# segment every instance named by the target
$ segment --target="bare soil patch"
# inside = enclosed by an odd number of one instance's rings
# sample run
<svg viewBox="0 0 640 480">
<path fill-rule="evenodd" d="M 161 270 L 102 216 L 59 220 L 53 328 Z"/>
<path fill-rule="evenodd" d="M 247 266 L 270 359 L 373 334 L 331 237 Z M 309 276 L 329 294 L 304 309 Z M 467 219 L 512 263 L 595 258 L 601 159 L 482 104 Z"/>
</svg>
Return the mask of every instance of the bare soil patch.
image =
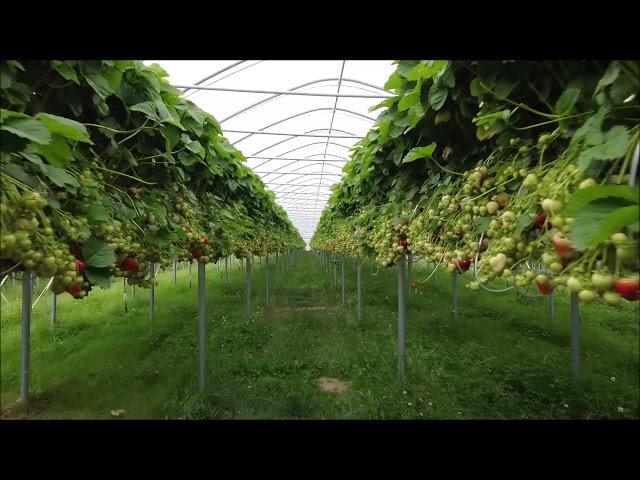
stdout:
<svg viewBox="0 0 640 480">
<path fill-rule="evenodd" d="M 352 381 L 339 380 L 339 379 L 327 377 L 322 377 L 318 380 L 318 384 L 321 390 L 327 392 L 333 392 L 343 394 L 347 392 L 352 383 Z"/>
</svg>

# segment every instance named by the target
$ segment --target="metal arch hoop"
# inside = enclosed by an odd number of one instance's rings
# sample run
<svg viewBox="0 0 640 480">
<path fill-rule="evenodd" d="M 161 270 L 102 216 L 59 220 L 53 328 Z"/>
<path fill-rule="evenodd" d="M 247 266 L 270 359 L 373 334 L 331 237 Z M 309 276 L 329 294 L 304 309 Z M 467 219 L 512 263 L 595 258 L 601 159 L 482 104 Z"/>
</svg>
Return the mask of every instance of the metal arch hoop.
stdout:
<svg viewBox="0 0 640 480">
<path fill-rule="evenodd" d="M 206 81 L 226 71 L 230 70 L 230 69 L 247 61 L 248 60 L 242 60 L 234 63 L 210 75 L 195 83 L 195 85 L 200 85 Z M 194 89 L 187 88 L 182 91 L 183 95 L 188 91 Z"/>
<path fill-rule="evenodd" d="M 267 161 L 261 163 L 253 168 L 258 168 L 261 166 L 281 157 L 281 156 L 291 152 L 296 150 L 295 149 L 284 153 L 276 157 L 271 157 L 267 159 Z M 278 145 L 295 138 L 303 138 L 305 135 L 296 135 L 283 141 L 277 142 L 266 148 L 267 149 Z M 305 134 L 313 132 L 326 130 L 328 129 L 321 128 L 317 129 L 310 130 L 303 133 Z M 341 159 L 342 160 L 348 161 L 348 158 L 340 157 L 336 155 L 331 155 Z M 290 160 L 293 162 L 300 161 L 300 159 L 286 159 L 282 158 L 282 160 Z M 247 158 L 257 158 L 254 156 L 244 157 Z M 338 130 L 345 133 L 349 133 L 342 130 Z M 317 155 L 324 155 L 322 154 L 314 154 Z M 263 150 L 257 153 L 261 153 L 264 149 Z M 321 141 L 317 143 L 322 143 Z M 306 159 L 302 159 L 303 161 Z"/>
<path fill-rule="evenodd" d="M 320 108 L 310 109 L 283 119 L 261 128 L 257 131 L 262 131 L 266 129 L 279 124 L 287 121 L 307 114 L 316 112 L 321 111 L 329 111 L 333 109 L 329 107 L 322 107 Z M 357 116 L 371 121 L 375 121 L 377 119 L 346 109 L 336 109 L 342 111 L 340 112 L 350 113 Z M 255 134 L 250 134 L 234 142 L 234 144 L 239 142 Z"/>
<path fill-rule="evenodd" d="M 247 111 L 277 98 L 284 96 L 287 93 L 280 93 L 267 98 L 246 107 L 219 121 L 221 124 L 226 121 L 239 115 Z M 288 92 L 295 92 L 295 91 L 308 86 L 324 82 L 331 81 L 337 81 L 339 78 L 329 78 L 317 80 L 299 85 L 288 90 Z M 347 81 L 371 87 L 385 92 L 387 91 L 379 87 L 356 80 L 352 79 L 343 79 L 343 81 Z"/>
</svg>

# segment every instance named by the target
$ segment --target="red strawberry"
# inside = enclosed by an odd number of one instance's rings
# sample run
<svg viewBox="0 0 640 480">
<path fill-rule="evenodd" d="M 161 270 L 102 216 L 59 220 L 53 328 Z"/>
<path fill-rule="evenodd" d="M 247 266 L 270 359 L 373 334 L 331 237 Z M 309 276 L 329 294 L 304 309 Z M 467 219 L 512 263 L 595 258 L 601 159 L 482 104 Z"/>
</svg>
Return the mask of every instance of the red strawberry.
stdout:
<svg viewBox="0 0 640 480">
<path fill-rule="evenodd" d="M 66 291 L 71 294 L 74 298 L 77 298 L 82 288 L 81 284 L 75 283 L 71 283 L 68 287 Z"/>
<path fill-rule="evenodd" d="M 553 289 L 552 285 L 548 283 L 543 284 L 539 282 L 536 281 L 536 286 L 540 293 L 545 294 L 550 294 Z"/>
<path fill-rule="evenodd" d="M 560 237 L 559 235 L 555 234 L 552 238 L 552 242 L 560 258 L 565 259 L 570 259 L 573 255 L 573 251 L 571 248 L 571 244 L 569 240 L 565 238 Z"/>
<path fill-rule="evenodd" d="M 400 238 L 399 243 L 399 245 L 405 248 L 407 247 L 407 242 L 406 238 Z"/>
<path fill-rule="evenodd" d="M 500 194 L 502 195 L 499 195 L 497 200 L 500 207 L 501 208 L 505 208 L 509 203 L 509 199 L 508 195 L 504 194 Z"/>
<path fill-rule="evenodd" d="M 459 201 L 456 205 L 456 209 L 459 210 L 463 209 L 462 208 L 462 206 L 460 202 Z"/>
<path fill-rule="evenodd" d="M 195 249 L 193 252 L 193 257 L 196 258 L 196 259 L 201 257 L 201 251 L 199 249 Z"/>
<path fill-rule="evenodd" d="M 466 271 L 469 269 L 470 265 L 471 264 L 469 260 L 464 259 L 458 261 L 458 266 L 462 271 Z"/>
<path fill-rule="evenodd" d="M 541 212 L 536 216 L 535 223 L 540 226 L 544 225 L 547 216 L 545 212 Z"/>
<path fill-rule="evenodd" d="M 624 298 L 629 301 L 637 301 L 640 297 L 640 277 L 628 277 L 626 278 L 617 280 L 614 285 L 614 289 Z"/>
<path fill-rule="evenodd" d="M 480 246 L 480 251 L 483 252 L 487 250 L 489 245 L 489 243 L 488 239 L 484 238 Z"/>
<path fill-rule="evenodd" d="M 123 263 L 123 265 L 126 271 L 131 272 L 133 273 L 138 272 L 139 266 L 139 261 L 135 258 L 127 257 Z"/>
<path fill-rule="evenodd" d="M 208 245 L 209 242 L 208 237 L 204 237 L 201 241 L 202 244 L 204 245 Z"/>
<path fill-rule="evenodd" d="M 82 274 L 83 273 L 85 269 L 85 265 L 83 261 L 79 260 L 76 260 L 76 270 L 78 274 Z"/>
</svg>

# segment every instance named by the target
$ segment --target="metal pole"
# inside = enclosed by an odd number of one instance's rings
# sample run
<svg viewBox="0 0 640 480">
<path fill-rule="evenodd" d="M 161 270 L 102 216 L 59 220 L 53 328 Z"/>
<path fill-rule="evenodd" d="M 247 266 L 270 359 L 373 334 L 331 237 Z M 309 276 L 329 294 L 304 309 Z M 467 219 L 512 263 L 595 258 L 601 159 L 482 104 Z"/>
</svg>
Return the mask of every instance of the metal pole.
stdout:
<svg viewBox="0 0 640 480">
<path fill-rule="evenodd" d="M 555 321 L 555 300 L 554 291 L 552 290 L 549 295 L 548 303 L 549 309 L 549 317 L 551 321 Z"/>
<path fill-rule="evenodd" d="M 252 319 L 252 260 L 251 255 L 247 257 L 246 262 L 247 285 L 246 289 L 247 293 L 247 315 L 248 319 Z"/>
<path fill-rule="evenodd" d="M 579 299 L 577 293 L 571 293 L 571 334 L 570 338 L 571 356 L 571 367 L 573 380 L 577 382 L 579 380 L 580 372 L 580 362 L 579 339 Z"/>
<path fill-rule="evenodd" d="M 345 276 L 344 261 L 344 257 L 342 257 L 341 260 L 341 287 L 342 291 L 341 306 L 343 306 L 344 308 L 345 302 Z"/>
<path fill-rule="evenodd" d="M 412 269 L 413 259 L 412 255 L 407 255 L 407 260 L 408 264 L 407 269 L 407 278 L 408 290 L 409 294 L 413 293 L 412 284 Z"/>
<path fill-rule="evenodd" d="M 265 293 L 266 299 L 266 305 L 269 305 L 270 301 L 269 294 L 269 254 L 267 254 L 266 259 L 265 271 L 266 283 L 266 295 Z"/>
<path fill-rule="evenodd" d="M 333 261 L 332 259 L 333 263 L 334 270 L 333 282 L 334 290 L 337 286 L 337 264 L 334 258 Z"/>
<path fill-rule="evenodd" d="M 57 307 L 57 296 L 56 294 L 52 292 L 51 316 L 51 327 L 55 326 L 56 321 Z"/>
<path fill-rule="evenodd" d="M 454 324 L 458 324 L 458 303 L 457 280 L 457 274 L 453 273 L 452 276 L 452 309 Z"/>
<path fill-rule="evenodd" d="M 206 348 L 206 306 L 205 297 L 206 293 L 205 282 L 205 264 L 202 262 L 198 262 L 198 295 L 199 317 L 199 392 L 203 393 L 205 388 L 206 374 L 205 366 Z"/>
<path fill-rule="evenodd" d="M 406 313 L 405 294 L 405 255 L 400 255 L 398 274 L 398 297 L 397 301 L 398 305 L 398 369 L 400 378 L 403 382 L 405 378 L 405 358 L 406 330 L 405 317 Z"/>
<path fill-rule="evenodd" d="M 362 321 L 363 312 L 362 309 L 362 299 L 363 301 L 362 294 L 363 294 L 362 289 L 362 266 L 360 261 L 357 266 L 357 319 L 359 322 Z"/>
<path fill-rule="evenodd" d="M 24 271 L 22 285 L 22 338 L 21 361 L 21 375 L 20 400 L 23 408 L 27 408 L 29 401 L 29 370 L 30 348 L 30 330 L 31 310 L 32 282 L 32 271 Z"/>
<path fill-rule="evenodd" d="M 225 282 L 228 283 L 228 256 L 226 256 L 225 259 Z"/>
<path fill-rule="evenodd" d="M 192 285 L 192 261 L 189 261 L 189 286 L 191 289 Z"/>
<path fill-rule="evenodd" d="M 154 262 L 150 262 L 150 269 L 152 273 L 151 282 L 150 292 L 149 315 L 151 320 L 153 320 L 155 315 L 155 267 Z"/>
<path fill-rule="evenodd" d="M 173 277 L 174 285 L 177 284 L 177 261 L 174 260 L 173 265 Z"/>
<path fill-rule="evenodd" d="M 123 277 L 123 292 L 124 308 L 125 312 L 128 312 L 127 291 L 127 279 Z M 135 291 L 135 285 L 133 285 L 132 288 L 132 296 L 134 295 Z"/>
</svg>

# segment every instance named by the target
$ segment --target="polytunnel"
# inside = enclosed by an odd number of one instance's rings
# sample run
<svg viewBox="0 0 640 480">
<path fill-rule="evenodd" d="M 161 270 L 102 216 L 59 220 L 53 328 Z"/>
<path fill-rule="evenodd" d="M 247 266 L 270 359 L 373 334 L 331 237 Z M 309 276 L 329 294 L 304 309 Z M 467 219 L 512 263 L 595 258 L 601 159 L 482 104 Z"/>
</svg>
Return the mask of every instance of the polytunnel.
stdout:
<svg viewBox="0 0 640 480">
<path fill-rule="evenodd" d="M 277 202 L 282 205 L 305 241 L 309 242 L 334 185 L 342 177 L 342 169 L 349 157 L 351 148 L 372 128 L 378 114 L 368 109 L 394 94 L 382 88 L 395 67 L 391 61 L 371 60 L 291 61 L 282 60 L 194 61 L 148 60 L 146 64 L 157 63 L 168 72 L 170 83 L 183 91 L 185 96 L 217 119 L 229 141 L 245 155 L 248 165 L 276 195 Z"/>
<path fill-rule="evenodd" d="M 0 318 L 1 418 L 258 419 L 635 419 L 639 418 L 640 178 L 640 63 L 625 60 L 34 60 L 0 60 Z"/>
</svg>

